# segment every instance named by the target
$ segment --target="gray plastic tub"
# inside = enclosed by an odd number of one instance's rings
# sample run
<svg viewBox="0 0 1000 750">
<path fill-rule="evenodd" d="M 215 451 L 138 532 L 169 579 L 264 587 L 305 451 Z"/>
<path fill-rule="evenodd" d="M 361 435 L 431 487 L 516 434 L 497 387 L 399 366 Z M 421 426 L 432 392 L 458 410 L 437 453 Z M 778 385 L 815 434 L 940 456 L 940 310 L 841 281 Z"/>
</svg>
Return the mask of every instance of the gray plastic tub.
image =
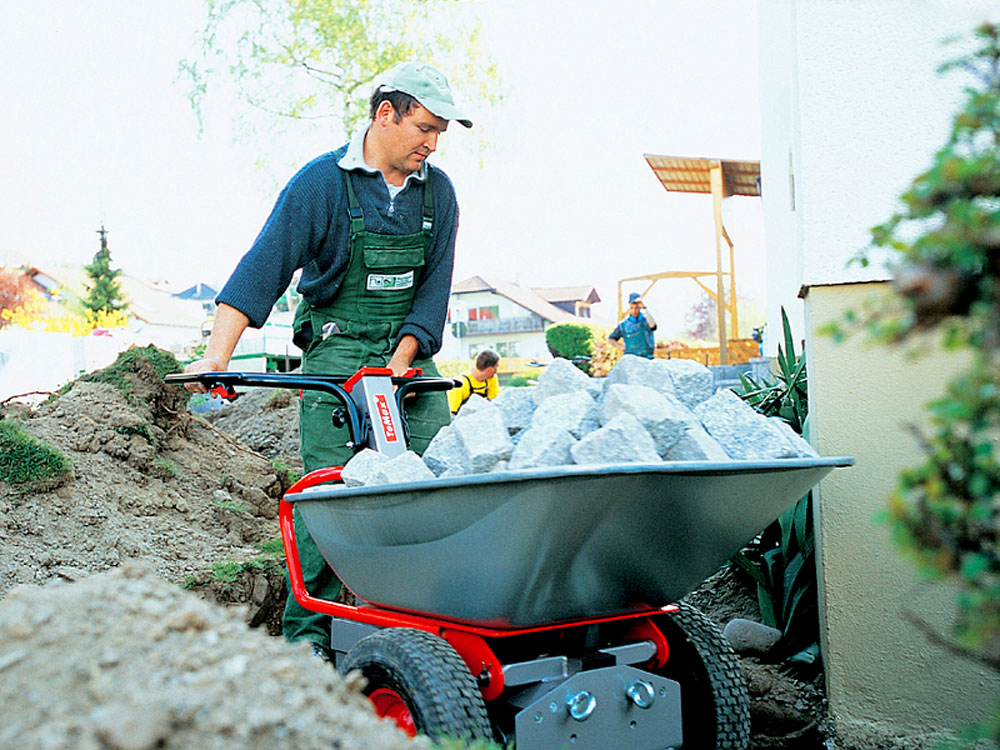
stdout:
<svg viewBox="0 0 1000 750">
<path fill-rule="evenodd" d="M 377 487 L 349 488 L 327 484 L 286 498 L 295 503 L 324 557 L 356 596 L 373 604 L 486 626 L 517 627 L 658 608 L 687 594 L 833 469 L 854 463 L 851 458 L 817 458 L 768 461 L 684 462 L 586 467 L 574 466 L 470 476 Z"/>
</svg>

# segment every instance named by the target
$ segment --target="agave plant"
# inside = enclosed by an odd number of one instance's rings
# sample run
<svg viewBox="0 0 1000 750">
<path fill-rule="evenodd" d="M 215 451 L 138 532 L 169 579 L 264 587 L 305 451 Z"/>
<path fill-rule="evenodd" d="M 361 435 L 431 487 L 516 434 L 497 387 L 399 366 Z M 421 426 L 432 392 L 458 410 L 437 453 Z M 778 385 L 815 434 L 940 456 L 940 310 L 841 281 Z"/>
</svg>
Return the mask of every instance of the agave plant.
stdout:
<svg viewBox="0 0 1000 750">
<path fill-rule="evenodd" d="M 764 623 L 782 631 L 784 645 L 794 661 L 813 662 L 818 656 L 818 616 L 814 534 L 812 520 L 812 496 L 810 491 L 763 531 L 756 544 L 737 554 L 731 561 L 751 576 L 757 584 L 758 601 Z M 796 354 L 787 314 L 782 307 L 783 346 L 779 344 L 775 380 L 760 382 L 741 374 L 741 388 L 735 392 L 759 413 L 784 419 L 798 434 L 808 437 L 807 375 L 805 353 Z"/>
</svg>

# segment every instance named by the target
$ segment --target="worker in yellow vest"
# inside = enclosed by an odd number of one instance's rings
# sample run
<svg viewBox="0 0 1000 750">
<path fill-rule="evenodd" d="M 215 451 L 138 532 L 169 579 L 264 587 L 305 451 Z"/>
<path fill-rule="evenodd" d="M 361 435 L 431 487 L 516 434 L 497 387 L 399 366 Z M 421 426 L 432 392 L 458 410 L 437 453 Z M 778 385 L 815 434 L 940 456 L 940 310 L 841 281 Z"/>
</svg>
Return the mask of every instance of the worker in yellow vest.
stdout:
<svg viewBox="0 0 1000 750">
<path fill-rule="evenodd" d="M 500 389 L 497 373 L 500 356 L 492 350 L 483 350 L 477 356 L 473 367 L 458 378 L 462 385 L 448 391 L 449 404 L 452 414 L 457 413 L 461 407 L 474 393 L 490 400 L 496 397 Z"/>
</svg>

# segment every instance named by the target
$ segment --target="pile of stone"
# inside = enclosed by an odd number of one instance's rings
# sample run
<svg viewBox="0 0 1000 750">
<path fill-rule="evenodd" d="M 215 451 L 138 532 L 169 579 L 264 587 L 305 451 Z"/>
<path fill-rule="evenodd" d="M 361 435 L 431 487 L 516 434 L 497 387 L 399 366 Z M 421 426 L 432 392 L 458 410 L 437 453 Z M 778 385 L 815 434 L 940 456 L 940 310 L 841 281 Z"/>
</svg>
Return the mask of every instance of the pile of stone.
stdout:
<svg viewBox="0 0 1000 750">
<path fill-rule="evenodd" d="M 342 477 L 347 486 L 373 485 L 540 467 L 629 463 L 634 462 L 759 460 L 817 456 L 813 448 L 780 419 L 761 416 L 728 388 L 714 392 L 712 371 L 692 360 L 653 360 L 626 354 L 605 378 L 591 378 L 565 359 L 556 359 L 540 376 L 535 387 L 504 389 L 492 402 L 474 395 L 462 407 L 450 425 L 441 429 L 421 458 L 410 452 L 392 459 L 369 449 L 358 454 L 346 466 Z"/>
</svg>

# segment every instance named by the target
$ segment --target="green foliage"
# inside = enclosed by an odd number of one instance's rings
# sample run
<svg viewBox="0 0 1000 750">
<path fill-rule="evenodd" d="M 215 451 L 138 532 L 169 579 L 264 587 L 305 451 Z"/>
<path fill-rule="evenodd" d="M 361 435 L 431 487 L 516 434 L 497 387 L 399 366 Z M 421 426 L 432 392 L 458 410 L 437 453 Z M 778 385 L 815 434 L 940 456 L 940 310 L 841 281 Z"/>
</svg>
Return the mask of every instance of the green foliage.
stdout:
<svg viewBox="0 0 1000 750">
<path fill-rule="evenodd" d="M 272 470 L 275 472 L 283 486 L 287 487 L 292 485 L 301 478 L 300 474 L 279 460 L 273 459 L 271 463 Z"/>
<path fill-rule="evenodd" d="M 12 419 L 0 420 L 0 482 L 19 488 L 27 489 L 67 475 L 71 469 L 71 464 L 68 458 L 52 447 L 28 434 L 19 423 Z"/>
<path fill-rule="evenodd" d="M 102 225 L 100 232 L 100 250 L 94 255 L 91 263 L 83 268 L 91 281 L 87 286 L 88 293 L 82 302 L 85 308 L 95 313 L 102 311 L 112 312 L 126 309 L 119 279 L 122 271 L 111 267 L 111 255 L 107 243 L 106 233 Z"/>
<path fill-rule="evenodd" d="M 88 382 L 106 382 L 112 384 L 127 398 L 131 396 L 131 387 L 128 376 L 139 372 L 145 362 L 149 364 L 161 380 L 167 374 L 180 372 L 181 368 L 176 358 L 169 352 L 159 349 L 152 345 L 144 347 L 133 347 L 121 353 L 113 364 L 101 370 L 81 376 L 78 380 Z"/>
<path fill-rule="evenodd" d="M 554 357 L 561 357 L 571 361 L 584 372 L 588 372 L 590 361 L 594 354 L 594 333 L 591 327 L 585 324 L 567 323 L 561 323 L 549 327 L 545 332 L 546 343 L 550 352 Z"/>
<path fill-rule="evenodd" d="M 975 355 L 971 370 L 949 383 L 944 396 L 929 405 L 934 434 L 923 438 L 924 463 L 901 474 L 889 505 L 889 517 L 898 546 L 926 572 L 951 579 L 960 587 L 957 642 L 1000 669 L 1000 514 L 996 500 L 1000 493 L 1000 468 L 995 447 L 1000 421 L 1000 252 L 1000 27 L 985 23 L 975 30 L 980 49 L 943 66 L 942 70 L 962 69 L 975 75 L 979 86 L 966 89 L 966 100 L 955 117 L 948 141 L 902 196 L 904 209 L 873 230 L 873 244 L 887 249 L 896 256 L 895 277 L 905 313 L 897 320 L 898 339 L 916 328 L 935 326 L 945 329 L 947 344 L 971 348 Z"/>
<path fill-rule="evenodd" d="M 132 435 L 138 435 L 142 437 L 151 445 L 155 446 L 156 442 L 149 432 L 147 425 L 143 424 L 124 426 L 115 428 L 115 431 L 120 434 L 127 436 Z"/>
<path fill-rule="evenodd" d="M 153 459 L 153 464 L 165 470 L 169 475 L 175 479 L 179 479 L 181 476 L 181 472 L 174 462 L 158 456 Z"/>
<path fill-rule="evenodd" d="M 504 384 L 504 387 L 529 387 L 537 384 L 537 379 L 540 374 L 536 371 L 520 371 L 512 374 Z"/>
<path fill-rule="evenodd" d="M 818 614 L 814 532 L 812 522 L 812 496 L 810 491 L 762 532 L 757 546 L 737 554 L 732 561 L 756 581 L 761 614 L 765 623 L 782 631 L 784 647 L 795 661 L 812 662 L 818 655 Z M 798 434 L 806 434 L 808 419 L 807 385 L 805 352 L 797 356 L 786 312 L 781 308 L 784 345 L 779 345 L 775 380 L 758 383 L 752 378 L 741 375 L 741 389 L 736 392 L 759 413 L 784 419 Z"/>
<path fill-rule="evenodd" d="M 347 134 L 367 115 L 367 103 L 376 75 L 402 61 L 419 60 L 435 64 L 447 73 L 454 89 L 481 101 L 498 102 L 499 78 L 495 65 L 481 52 L 480 26 L 469 4 L 448 0 L 412 0 L 404 4 L 391 0 L 309 0 L 206 0 L 207 20 L 201 34 L 201 55 L 180 62 L 179 76 L 190 83 L 188 97 L 200 121 L 210 83 L 228 81 L 235 88 L 235 96 L 269 118 L 330 119 L 341 122 Z M 255 129 L 251 119 L 243 118 L 244 128 Z"/>
<path fill-rule="evenodd" d="M 249 571 L 279 573 L 283 568 L 285 563 L 283 543 L 280 537 L 255 544 L 261 553 L 249 559 L 240 561 L 228 560 L 211 564 L 212 579 L 226 587 L 236 582 L 242 573 Z M 206 585 L 208 581 L 199 581 L 198 577 L 192 575 L 184 576 L 182 584 L 184 588 L 193 588 Z"/>
<path fill-rule="evenodd" d="M 224 500 L 222 501 L 216 501 L 211 503 L 211 507 L 225 511 L 240 514 L 247 513 L 248 509 L 243 505 L 237 501 L 231 500 Z"/>
<path fill-rule="evenodd" d="M 757 411 L 769 417 L 776 416 L 784 420 L 799 434 L 804 434 L 806 430 L 808 407 L 808 396 L 805 352 L 797 356 L 794 350 L 794 343 L 786 312 L 781 308 L 784 344 L 778 346 L 777 364 L 779 369 L 774 382 L 765 381 L 758 384 L 753 378 L 740 373 L 741 386 L 742 390 L 738 391 L 740 397 Z"/>
</svg>

